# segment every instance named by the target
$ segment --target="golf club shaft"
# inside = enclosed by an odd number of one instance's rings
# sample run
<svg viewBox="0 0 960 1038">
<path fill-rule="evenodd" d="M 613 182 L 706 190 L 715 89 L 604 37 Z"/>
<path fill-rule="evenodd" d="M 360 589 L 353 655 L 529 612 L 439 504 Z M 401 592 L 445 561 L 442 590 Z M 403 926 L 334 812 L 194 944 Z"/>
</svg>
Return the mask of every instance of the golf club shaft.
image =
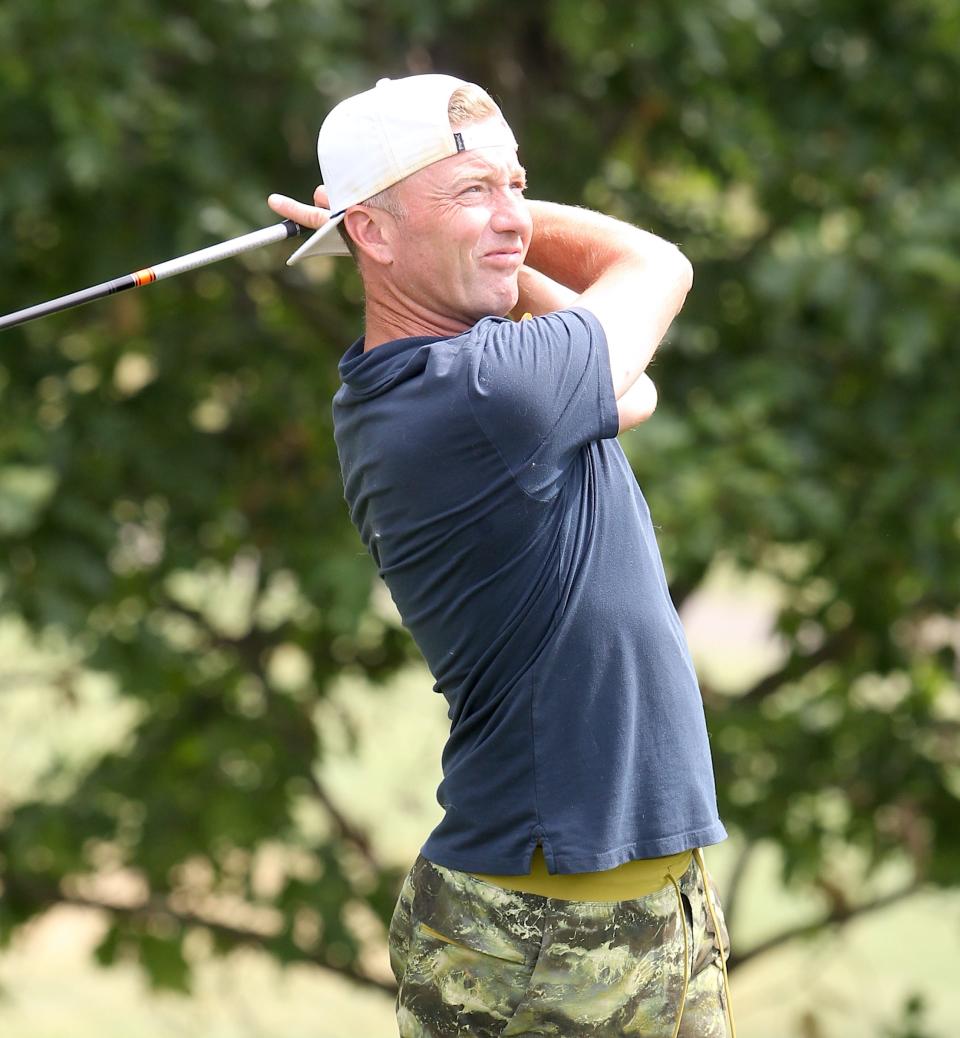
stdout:
<svg viewBox="0 0 960 1038">
<path fill-rule="evenodd" d="M 0 330 L 8 328 L 128 289 L 142 286 L 269 244 L 300 235 L 302 228 L 290 219 L 281 223 L 255 231 L 111 280 L 4 316 L 0 316 Z"/>
</svg>

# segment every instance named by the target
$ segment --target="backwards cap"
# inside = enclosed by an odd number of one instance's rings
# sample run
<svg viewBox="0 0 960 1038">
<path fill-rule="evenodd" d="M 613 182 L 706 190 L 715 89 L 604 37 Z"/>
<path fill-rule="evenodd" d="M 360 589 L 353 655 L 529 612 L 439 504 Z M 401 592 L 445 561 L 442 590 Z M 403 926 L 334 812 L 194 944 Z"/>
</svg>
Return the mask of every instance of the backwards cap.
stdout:
<svg viewBox="0 0 960 1038">
<path fill-rule="evenodd" d="M 317 146 L 318 158 L 330 202 L 331 219 L 290 256 L 289 266 L 310 255 L 349 255 L 349 250 L 335 229 L 340 224 L 348 207 L 362 202 L 425 167 L 462 151 L 492 145 L 518 146 L 502 114 L 453 132 L 448 115 L 449 99 L 456 90 L 471 84 L 448 75 L 426 74 L 395 80 L 381 79 L 374 88 L 343 100 L 329 112 L 319 131 Z"/>
</svg>

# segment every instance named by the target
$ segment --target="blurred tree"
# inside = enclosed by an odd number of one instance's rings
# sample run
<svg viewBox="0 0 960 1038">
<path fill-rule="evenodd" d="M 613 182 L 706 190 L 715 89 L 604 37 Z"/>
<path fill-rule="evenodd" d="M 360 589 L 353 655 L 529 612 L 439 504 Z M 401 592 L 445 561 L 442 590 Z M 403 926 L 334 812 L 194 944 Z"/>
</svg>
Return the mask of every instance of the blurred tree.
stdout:
<svg viewBox="0 0 960 1038">
<path fill-rule="evenodd" d="M 192 6 L 117 0 L 67 8 L 10 0 L 0 10 L 0 310 L 6 312 L 264 223 L 269 189 L 308 196 L 315 180 L 314 133 L 332 103 L 381 76 L 442 69 L 482 82 L 498 96 L 517 133 L 535 196 L 587 204 L 648 226 L 683 244 L 698 273 L 679 327 L 655 365 L 662 398 L 658 418 L 626 441 L 656 517 L 677 603 L 697 589 L 718 559 L 773 577 L 781 587 L 782 664 L 752 687 L 721 693 L 705 685 L 724 816 L 750 847 L 770 837 L 783 849 L 787 879 L 819 888 L 825 911 L 805 931 L 839 923 L 960 873 L 957 655 L 960 542 L 954 312 L 960 277 L 960 179 L 953 147 L 960 22 L 945 0 L 806 0 L 603 3 L 598 0 L 313 3 L 224 0 Z M 36 632 L 66 631 L 83 667 L 110 674 L 139 717 L 127 743 L 76 776 L 54 775 L 32 800 L 6 807 L 0 834 L 0 936 L 56 902 L 104 903 L 96 877 L 106 866 L 125 866 L 142 881 L 140 899 L 110 906 L 113 925 L 98 954 L 103 962 L 133 951 L 158 985 L 186 986 L 183 936 L 202 925 L 222 948 L 256 942 L 284 961 L 309 960 L 371 984 L 343 909 L 361 903 L 387 921 L 399 881 L 316 778 L 324 747 L 312 711 L 339 671 L 385 678 L 412 652 L 404 633 L 371 606 L 372 564 L 360 553 L 342 501 L 329 412 L 339 354 L 359 331 L 359 284 L 349 265 L 318 262 L 291 273 L 276 248 L 5 334 L 0 362 L 0 607 Z M 906 885 L 871 898 L 849 893 L 836 868 L 839 848 L 861 848 L 868 874 L 890 859 L 909 863 Z M 327 835 L 306 834 L 297 813 L 306 801 L 324 808 Z M 278 881 L 257 883 L 258 855 L 280 846 Z M 792 930 L 735 953 L 736 965 L 797 934 Z M 254 909 L 249 927 L 223 921 L 238 902 Z M 727 905 L 736 929 L 737 883 Z"/>
</svg>

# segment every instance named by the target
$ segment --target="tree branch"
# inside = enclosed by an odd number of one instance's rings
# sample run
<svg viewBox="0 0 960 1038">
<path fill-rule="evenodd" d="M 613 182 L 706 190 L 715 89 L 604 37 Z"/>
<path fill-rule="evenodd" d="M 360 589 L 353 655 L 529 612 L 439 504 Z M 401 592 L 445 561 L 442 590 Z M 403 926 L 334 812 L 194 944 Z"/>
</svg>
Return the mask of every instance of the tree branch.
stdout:
<svg viewBox="0 0 960 1038">
<path fill-rule="evenodd" d="M 729 928 L 733 928 L 734 915 L 747 866 L 756 846 L 755 842 L 746 842 L 740 851 L 734 863 L 726 895 L 723 900 L 724 912 Z"/>
<path fill-rule="evenodd" d="M 739 702 L 748 703 L 761 701 L 776 691 L 785 683 L 800 678 L 826 661 L 839 659 L 852 648 L 856 641 L 854 627 L 850 625 L 833 634 L 816 650 L 804 656 L 792 654 L 781 669 L 761 679 L 751 688 L 738 698 Z"/>
<path fill-rule="evenodd" d="M 913 880 L 911 883 L 891 893 L 864 904 L 848 908 L 836 907 L 821 919 L 786 930 L 762 941 L 741 953 L 732 952 L 728 961 L 728 971 L 742 966 L 747 962 L 795 939 L 812 935 L 832 925 L 842 926 L 857 917 L 886 908 L 919 892 L 921 884 Z"/>
<path fill-rule="evenodd" d="M 347 841 L 357 848 L 370 865 L 379 873 L 384 870 L 374 854 L 368 837 L 364 832 L 352 824 L 332 801 L 329 795 L 314 774 L 310 771 L 309 778 L 314 794 L 324 807 L 333 821 L 341 838 Z"/>
<path fill-rule="evenodd" d="M 168 600 L 164 607 L 187 618 L 199 626 L 210 641 L 219 647 L 231 649 L 238 652 L 252 672 L 260 679 L 265 688 L 269 688 L 269 682 L 263 667 L 261 657 L 264 650 L 271 644 L 270 640 L 260 636 L 254 630 L 236 640 L 213 629 L 203 614 L 172 600 Z M 348 820 L 332 800 L 312 771 L 308 771 L 308 779 L 315 795 L 331 818 L 340 837 L 357 848 L 369 864 L 379 873 L 384 871 L 373 852 L 369 839 L 365 833 Z"/>
<path fill-rule="evenodd" d="M 202 611 L 194 609 L 165 596 L 161 609 L 184 617 L 200 628 L 211 646 L 235 652 L 257 676 L 263 677 L 260 659 L 262 653 L 283 639 L 284 635 L 290 628 L 289 622 L 282 624 L 267 636 L 253 627 L 245 634 L 235 638 L 221 632 L 214 628 Z"/>
<path fill-rule="evenodd" d="M 202 927 L 239 945 L 254 947 L 269 952 L 273 935 L 214 921 L 192 912 L 175 911 L 163 898 L 153 897 L 141 905 L 118 904 L 79 894 L 67 894 L 51 888 L 42 892 L 43 910 L 59 904 L 64 904 L 106 911 L 112 915 L 136 921 L 165 918 L 183 927 Z M 358 984 L 393 996 L 396 992 L 396 986 L 359 971 L 330 963 L 319 952 L 313 953 L 300 949 L 298 961 L 307 962 L 326 970 L 337 973 Z M 31 885 L 31 893 L 35 898 L 39 891 Z"/>
<path fill-rule="evenodd" d="M 56 672 L 30 671 L 13 671 L 0 674 L 0 693 L 10 690 L 15 690 L 20 687 L 39 686 L 55 688 L 68 695 L 72 693 L 72 686 L 77 677 L 78 672 L 75 667 L 69 667 L 65 670 Z"/>
</svg>

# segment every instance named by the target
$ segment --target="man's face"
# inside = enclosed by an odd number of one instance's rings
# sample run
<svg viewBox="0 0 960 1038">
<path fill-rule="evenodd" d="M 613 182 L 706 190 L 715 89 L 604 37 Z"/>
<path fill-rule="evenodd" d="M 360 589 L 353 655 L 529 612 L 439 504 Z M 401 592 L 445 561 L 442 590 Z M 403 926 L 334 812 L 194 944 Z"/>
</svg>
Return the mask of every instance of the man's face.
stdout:
<svg viewBox="0 0 960 1038">
<path fill-rule="evenodd" d="M 467 328 L 486 315 L 504 316 L 515 306 L 518 296 L 517 273 L 526 254 L 532 234 L 532 221 L 524 196 L 525 174 L 511 146 L 489 146 L 459 153 L 417 172 L 398 185 L 398 195 L 408 215 L 397 223 L 398 236 L 392 247 L 391 282 L 400 299 L 415 313 L 427 312 Z"/>
</svg>

